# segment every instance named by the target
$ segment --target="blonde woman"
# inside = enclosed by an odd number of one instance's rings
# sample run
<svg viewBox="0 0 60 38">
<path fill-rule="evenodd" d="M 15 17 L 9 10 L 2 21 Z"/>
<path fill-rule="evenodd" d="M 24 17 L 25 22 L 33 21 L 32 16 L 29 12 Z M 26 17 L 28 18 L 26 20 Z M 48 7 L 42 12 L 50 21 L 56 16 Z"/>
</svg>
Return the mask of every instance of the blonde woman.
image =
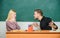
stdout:
<svg viewBox="0 0 60 38">
<path fill-rule="evenodd" d="M 7 31 L 15 30 L 19 30 L 20 28 L 17 23 L 16 20 L 16 11 L 11 9 L 8 14 L 8 16 L 6 20 L 6 25 Z"/>
</svg>

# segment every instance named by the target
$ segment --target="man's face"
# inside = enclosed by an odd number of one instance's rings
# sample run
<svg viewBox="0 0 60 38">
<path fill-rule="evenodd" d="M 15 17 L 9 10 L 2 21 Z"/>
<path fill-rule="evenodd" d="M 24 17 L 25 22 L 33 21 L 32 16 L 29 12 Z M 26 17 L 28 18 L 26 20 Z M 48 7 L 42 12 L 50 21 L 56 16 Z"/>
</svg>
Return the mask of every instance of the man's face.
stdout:
<svg viewBox="0 0 60 38">
<path fill-rule="evenodd" d="M 38 14 L 35 10 L 34 15 L 34 17 L 36 20 L 39 16 L 39 12 Z"/>
</svg>

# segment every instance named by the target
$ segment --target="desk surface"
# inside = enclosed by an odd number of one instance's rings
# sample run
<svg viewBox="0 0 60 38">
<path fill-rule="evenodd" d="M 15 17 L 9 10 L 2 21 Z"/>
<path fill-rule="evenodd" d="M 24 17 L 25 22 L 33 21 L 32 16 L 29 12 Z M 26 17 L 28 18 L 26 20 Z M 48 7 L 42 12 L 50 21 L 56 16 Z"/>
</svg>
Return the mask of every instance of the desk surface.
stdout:
<svg viewBox="0 0 60 38">
<path fill-rule="evenodd" d="M 27 31 L 23 32 L 19 31 L 10 32 L 6 32 L 6 34 L 60 34 L 60 32 L 51 32 L 47 30 L 43 30 L 45 31 L 38 31 L 26 32 Z"/>
</svg>

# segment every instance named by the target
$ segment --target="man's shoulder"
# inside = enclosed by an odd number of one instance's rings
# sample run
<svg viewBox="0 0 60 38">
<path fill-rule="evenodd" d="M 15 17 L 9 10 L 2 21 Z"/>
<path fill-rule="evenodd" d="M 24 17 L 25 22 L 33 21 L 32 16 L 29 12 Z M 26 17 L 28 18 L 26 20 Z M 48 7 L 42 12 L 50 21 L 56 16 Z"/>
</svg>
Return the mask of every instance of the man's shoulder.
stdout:
<svg viewBox="0 0 60 38">
<path fill-rule="evenodd" d="M 49 17 L 45 17 L 45 19 L 47 22 L 51 22 L 53 20 Z"/>
<path fill-rule="evenodd" d="M 45 17 L 46 20 L 53 20 L 49 17 Z"/>
</svg>

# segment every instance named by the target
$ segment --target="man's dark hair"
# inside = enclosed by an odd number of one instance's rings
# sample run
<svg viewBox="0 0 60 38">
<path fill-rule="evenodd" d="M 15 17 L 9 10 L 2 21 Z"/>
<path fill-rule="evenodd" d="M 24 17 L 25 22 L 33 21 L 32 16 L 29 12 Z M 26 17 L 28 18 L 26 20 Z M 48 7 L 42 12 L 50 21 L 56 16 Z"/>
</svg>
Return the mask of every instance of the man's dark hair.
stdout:
<svg viewBox="0 0 60 38">
<path fill-rule="evenodd" d="M 33 11 L 37 11 L 36 12 L 41 14 L 43 17 L 43 13 L 41 9 L 36 9 Z"/>
</svg>

